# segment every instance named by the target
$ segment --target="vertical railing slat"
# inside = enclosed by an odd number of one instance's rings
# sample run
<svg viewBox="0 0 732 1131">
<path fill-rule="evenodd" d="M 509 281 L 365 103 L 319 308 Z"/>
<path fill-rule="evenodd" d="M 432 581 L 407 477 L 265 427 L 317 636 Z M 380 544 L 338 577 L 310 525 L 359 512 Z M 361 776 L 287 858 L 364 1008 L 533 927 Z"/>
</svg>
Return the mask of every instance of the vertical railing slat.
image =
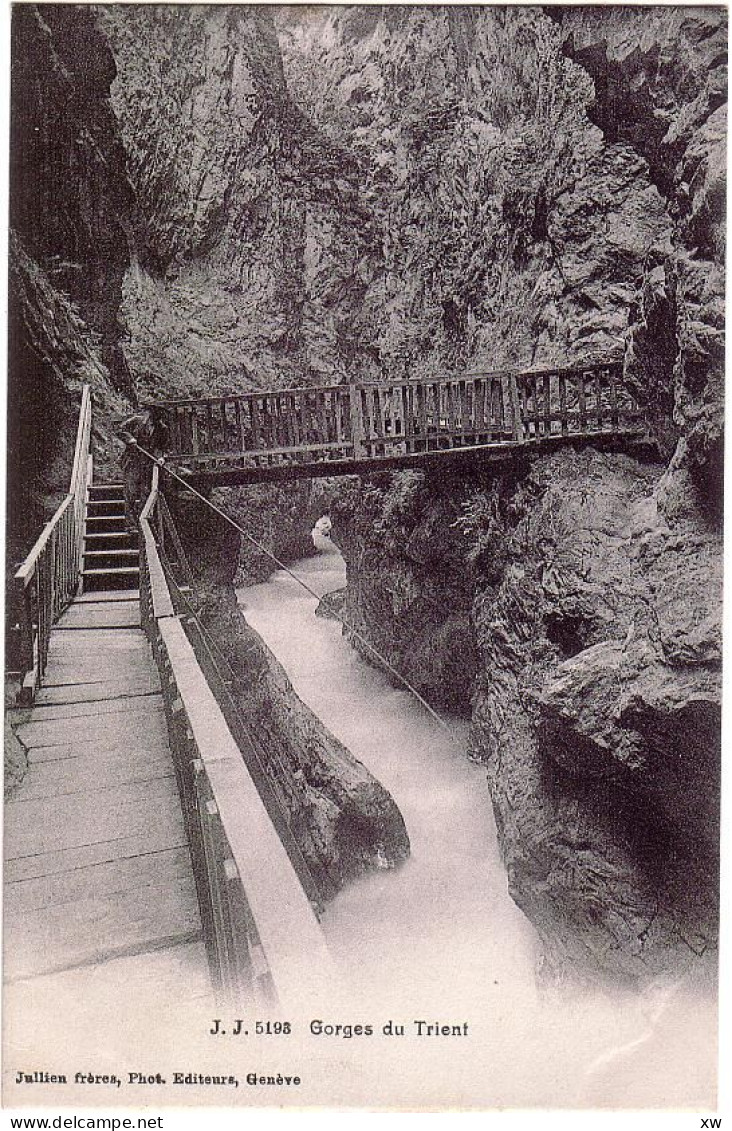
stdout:
<svg viewBox="0 0 732 1131">
<path fill-rule="evenodd" d="M 520 393 L 518 379 L 516 373 L 509 373 L 507 376 L 509 395 L 509 400 L 511 407 L 513 437 L 516 443 L 521 443 L 525 440 L 525 435 Z"/>
<path fill-rule="evenodd" d="M 595 373 L 596 406 L 597 426 L 598 430 L 602 430 L 603 424 L 602 387 L 602 371 L 598 368 Z"/>
<path fill-rule="evenodd" d="M 618 395 L 616 380 L 616 369 L 612 366 L 607 370 L 608 378 L 611 413 L 611 426 L 614 433 L 619 429 Z"/>
<path fill-rule="evenodd" d="M 351 440 L 353 447 L 353 454 L 356 459 L 364 458 L 365 453 L 363 419 L 361 401 L 361 390 L 355 383 L 348 386 Z"/>
<path fill-rule="evenodd" d="M 258 400 L 257 396 L 252 396 L 248 402 L 249 406 L 251 434 L 251 446 L 253 451 L 259 451 L 262 445 L 259 411 Z"/>
<path fill-rule="evenodd" d="M 427 451 L 427 405 L 426 398 L 427 390 L 424 384 L 420 383 L 416 387 L 417 415 L 421 450 Z"/>
<path fill-rule="evenodd" d="M 567 405 L 566 374 L 561 370 L 558 375 L 559 408 L 560 416 L 560 426 L 562 435 L 567 435 L 569 428 Z"/>
<path fill-rule="evenodd" d="M 585 374 L 582 370 L 576 374 L 577 384 L 577 394 L 580 432 L 585 432 L 587 428 L 587 414 L 585 390 Z"/>
<path fill-rule="evenodd" d="M 552 431 L 552 414 L 551 391 L 551 376 L 548 372 L 543 375 L 543 405 L 544 419 L 543 424 L 545 436 L 550 436 Z"/>
</svg>

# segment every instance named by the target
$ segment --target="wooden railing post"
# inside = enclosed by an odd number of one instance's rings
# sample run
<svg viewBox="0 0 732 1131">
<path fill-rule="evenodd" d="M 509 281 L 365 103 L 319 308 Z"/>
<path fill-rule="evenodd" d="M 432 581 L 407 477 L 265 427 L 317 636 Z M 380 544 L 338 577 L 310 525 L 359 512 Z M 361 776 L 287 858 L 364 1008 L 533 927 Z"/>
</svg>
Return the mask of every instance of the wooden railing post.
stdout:
<svg viewBox="0 0 732 1131">
<path fill-rule="evenodd" d="M 365 439 L 361 400 L 361 387 L 352 382 L 349 386 L 350 424 L 351 434 L 355 459 L 364 458 L 366 454 Z"/>
<path fill-rule="evenodd" d="M 521 408 L 518 387 L 517 376 L 515 372 L 509 372 L 507 376 L 509 391 L 509 399 L 511 407 L 513 439 L 520 444 L 524 441 L 524 427 L 521 412 Z"/>
<path fill-rule="evenodd" d="M 35 690 L 35 667 L 32 601 L 32 583 L 27 583 L 20 579 L 16 579 L 19 627 L 19 657 L 20 669 L 24 674 L 24 679 L 19 695 L 19 703 L 23 705 L 33 701 Z"/>
</svg>

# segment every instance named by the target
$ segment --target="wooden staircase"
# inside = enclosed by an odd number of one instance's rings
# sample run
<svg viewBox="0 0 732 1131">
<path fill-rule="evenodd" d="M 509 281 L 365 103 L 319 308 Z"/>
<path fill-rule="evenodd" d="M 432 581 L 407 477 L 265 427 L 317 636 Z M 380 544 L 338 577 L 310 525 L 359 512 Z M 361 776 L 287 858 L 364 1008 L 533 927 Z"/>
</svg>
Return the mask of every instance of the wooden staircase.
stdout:
<svg viewBox="0 0 732 1131">
<path fill-rule="evenodd" d="M 119 483 L 90 485 L 86 509 L 82 580 L 82 592 L 134 590 L 139 588 L 139 555 L 137 534 L 128 530 L 123 485 Z"/>
</svg>

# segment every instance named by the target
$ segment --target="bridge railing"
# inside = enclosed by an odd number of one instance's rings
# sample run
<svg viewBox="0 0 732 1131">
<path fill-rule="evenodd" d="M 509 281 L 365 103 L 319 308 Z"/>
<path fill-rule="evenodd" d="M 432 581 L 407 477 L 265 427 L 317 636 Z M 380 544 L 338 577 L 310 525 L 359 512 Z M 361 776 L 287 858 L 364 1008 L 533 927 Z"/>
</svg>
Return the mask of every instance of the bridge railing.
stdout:
<svg viewBox="0 0 732 1131">
<path fill-rule="evenodd" d="M 622 384 L 622 365 L 614 364 L 519 373 L 479 372 L 442 378 L 295 388 L 150 404 L 162 426 L 167 450 L 176 460 L 206 470 L 236 462 L 255 467 L 327 461 L 367 460 L 510 442 L 518 443 L 555 436 L 571 436 L 622 430 L 639 421 L 638 407 Z"/>
<path fill-rule="evenodd" d="M 555 436 L 589 435 L 593 433 L 616 432 L 635 427 L 642 418 L 642 412 L 622 381 L 622 363 L 579 369 L 550 369 L 517 374 L 516 381 L 522 434 L 519 438 L 524 441 L 538 440 Z"/>
<path fill-rule="evenodd" d="M 160 540 L 164 537 L 164 516 L 156 466 L 151 491 L 140 518 L 141 537 L 141 603 L 143 624 L 160 670 L 171 748 L 190 846 L 208 959 L 215 991 L 223 1004 L 263 1003 L 271 1006 L 320 1001 L 334 978 L 331 961 L 314 911 L 246 761 L 198 660 L 181 616 L 177 615 Z"/>
<path fill-rule="evenodd" d="M 468 377 L 427 381 L 306 387 L 200 399 L 159 402 L 150 405 L 162 423 L 168 451 L 174 456 L 205 465 L 245 453 L 253 463 L 320 459 L 339 460 L 435 450 L 453 443 L 471 444 L 511 438 L 512 428 L 506 417 L 506 378 L 499 375 L 475 375 Z"/>
<path fill-rule="evenodd" d="M 84 532 L 84 519 L 87 491 L 92 475 L 90 448 L 92 413 L 92 404 L 89 386 L 83 386 L 73 464 L 68 493 L 44 529 L 15 576 L 20 634 L 20 661 L 22 676 L 20 702 L 31 703 L 45 675 L 51 629 L 53 624 L 76 594 L 81 574 Z"/>
</svg>

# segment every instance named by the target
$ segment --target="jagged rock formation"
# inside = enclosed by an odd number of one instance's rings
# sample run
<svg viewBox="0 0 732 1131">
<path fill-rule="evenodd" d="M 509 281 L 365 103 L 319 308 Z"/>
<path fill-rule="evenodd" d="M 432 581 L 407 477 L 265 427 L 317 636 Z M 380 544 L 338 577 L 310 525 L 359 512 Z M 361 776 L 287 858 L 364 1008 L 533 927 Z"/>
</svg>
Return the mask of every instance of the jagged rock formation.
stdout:
<svg viewBox="0 0 732 1131">
<path fill-rule="evenodd" d="M 688 511 L 675 508 L 665 493 L 669 477 L 626 458 L 585 451 L 537 462 L 504 511 L 505 556 L 498 584 L 480 586 L 473 613 L 483 663 L 476 688 L 473 740 L 477 756 L 486 761 L 513 895 L 537 925 L 556 964 L 591 959 L 609 969 L 637 973 L 670 963 L 669 949 L 701 955 L 716 935 L 719 778 L 721 573 L 717 537 Z"/>
<path fill-rule="evenodd" d="M 98 471 L 101 475 L 115 465 L 121 446 L 114 438 L 111 422 L 129 411 L 129 377 L 119 347 L 118 311 L 122 279 L 129 260 L 124 229 L 132 200 L 117 129 L 109 102 L 109 87 L 114 75 L 114 59 L 88 8 L 25 5 L 12 13 L 12 108 L 11 119 L 9 319 L 7 572 L 11 575 L 68 488 L 81 385 L 91 384 L 97 406 Z M 13 633 L 6 637 L 9 665 L 13 667 Z M 13 623 L 12 589 L 6 622 Z"/>
<path fill-rule="evenodd" d="M 681 434 L 684 438 L 682 461 L 712 506 L 720 506 L 722 473 L 724 353 L 724 265 L 726 192 L 727 32 L 725 15 L 717 9 L 679 8 L 648 13 L 633 10 L 609 13 L 575 9 L 562 15 L 563 50 L 582 65 L 594 81 L 595 97 L 588 111 L 608 139 L 626 143 L 648 163 L 650 177 L 664 198 L 671 223 L 665 239 L 658 242 L 649 253 L 631 332 L 628 367 L 649 407 L 654 428 L 668 458 Z"/>
<path fill-rule="evenodd" d="M 476 576 L 469 560 L 469 542 L 459 526 L 460 504 L 471 488 L 460 476 L 427 477 L 421 472 L 404 471 L 393 476 L 379 476 L 381 485 L 355 482 L 340 491 L 330 508 L 336 540 L 347 562 L 347 585 L 342 613 L 349 627 L 344 631 L 354 648 L 374 663 L 374 654 L 350 628 L 362 636 L 402 674 L 433 705 L 459 713 L 469 714 L 472 685 L 478 669 L 478 657 L 470 617 Z"/>
<path fill-rule="evenodd" d="M 240 711 L 250 732 L 257 737 L 267 772 L 288 813 L 288 822 L 322 897 L 329 898 L 348 881 L 375 867 L 390 869 L 409 856 L 409 841 L 401 814 L 389 794 L 297 697 L 282 667 L 242 616 L 232 586 L 239 559 L 239 540 L 236 532 L 201 504 L 180 498 L 176 502 L 176 519 L 194 573 L 202 623 L 233 670 L 237 682 L 234 691 Z"/>
<path fill-rule="evenodd" d="M 238 128 L 246 119 L 249 95 L 245 76 L 237 104 L 224 100 L 236 119 L 220 122 L 209 90 L 197 90 L 199 117 L 184 124 L 185 95 L 167 81 L 175 68 L 184 88 L 198 88 L 198 66 L 214 72 L 213 84 L 231 79 L 226 34 L 245 44 L 260 83 L 276 82 L 277 48 L 269 17 L 250 9 L 105 9 L 31 4 L 14 13 L 11 242 L 10 525 L 8 564 L 14 569 L 67 488 L 81 385 L 91 383 L 94 400 L 96 476 L 117 474 L 121 444 L 114 432 L 137 398 L 206 392 L 212 368 L 196 368 L 196 358 L 211 360 L 214 340 L 224 352 L 226 337 L 220 320 L 208 325 L 212 332 L 198 353 L 191 347 L 198 327 L 184 303 L 172 330 L 150 305 L 130 304 L 130 293 L 157 294 L 181 264 L 216 241 L 223 217 L 230 222 L 228 250 L 236 244 L 247 216 L 258 210 L 256 189 L 248 203 L 237 193 L 264 150 L 246 151 Z M 205 617 L 244 677 L 251 722 L 264 736 L 291 813 L 293 831 L 325 897 L 369 867 L 392 867 L 409 853 L 403 820 L 389 795 L 297 699 L 281 669 L 241 618 L 233 591 L 234 578 L 259 579 L 273 567 L 256 551 L 241 553 L 238 535 L 201 514 L 182 530 L 206 596 Z M 310 529 L 319 514 L 316 492 L 263 491 L 222 493 L 262 543 L 287 557 L 313 551 Z M 280 301 L 275 355 L 298 338 L 297 257 L 285 239 L 280 264 L 295 273 L 287 286 L 269 265 L 267 245 L 259 257 L 268 281 L 255 298 Z M 143 119 L 117 121 L 108 95 L 117 71 L 108 36 L 118 22 L 124 33 L 112 37 L 121 65 L 130 64 L 141 83 L 135 88 L 127 65 L 125 96 L 136 108 L 143 101 Z M 212 312 L 231 281 L 214 255 L 205 277 L 196 265 L 196 300 Z M 246 388 L 242 341 L 237 337 L 225 362 L 227 387 Z M 217 198 L 216 125 L 233 128 L 220 159 L 235 181 Z M 243 324 L 250 341 L 259 341 L 257 302 L 251 305 L 245 269 L 236 286 L 246 297 Z M 186 52 L 173 51 L 165 81 L 155 86 L 151 59 L 163 60 L 171 28 Z M 10 783 L 24 773 L 24 762 L 13 742 L 5 745 Z M 267 232 L 290 230 L 275 199 Z M 146 128 L 145 113 L 162 126 L 159 138 Z M 178 167 L 166 147 L 181 142 Z M 202 153 L 191 147 L 191 127 L 202 143 Z M 192 213 L 186 212 L 195 182 L 198 194 Z M 220 41 L 222 74 L 217 73 L 217 33 Z M 278 130 L 264 114 L 264 134 Z M 119 348 L 125 318 L 128 337 Z"/>
<path fill-rule="evenodd" d="M 130 392 L 129 375 L 119 347 L 118 312 L 122 281 L 130 260 L 126 235 L 133 197 L 126 175 L 126 159 L 108 94 L 115 75 L 115 62 L 106 39 L 97 28 L 93 10 L 83 6 L 29 5 L 14 11 L 12 20 L 11 225 L 19 235 L 29 256 L 45 269 L 56 290 L 68 296 L 97 340 L 100 356 L 116 389 Z"/>
<path fill-rule="evenodd" d="M 466 365 L 493 367 L 621 355 L 632 303 L 647 253 L 669 226 L 663 201 L 641 156 L 626 144 L 609 144 L 585 113 L 594 91 L 587 72 L 561 55 L 561 30 L 535 8 L 328 9 L 283 17 L 281 35 L 288 81 L 331 138 L 349 138 L 362 170 L 362 194 L 379 235 L 379 262 L 364 299 L 367 320 L 380 364 L 394 375 L 447 370 Z"/>
<path fill-rule="evenodd" d="M 588 451 L 527 460 L 497 478 L 444 483 L 408 475 L 331 493 L 335 535 L 349 560 L 348 617 L 435 702 L 464 710 L 472 688 L 473 756 L 485 762 L 513 895 L 537 924 L 555 963 L 582 960 L 631 973 L 662 967 L 677 944 L 690 956 L 713 944 L 716 901 L 722 425 L 726 14 L 721 9 L 409 7 L 118 6 L 90 10 L 48 8 L 19 22 L 43 64 L 23 74 L 34 107 L 47 70 L 60 105 L 81 82 L 68 47 L 85 31 L 96 66 L 82 89 L 93 123 L 77 140 L 60 120 L 66 172 L 96 168 L 88 137 L 109 157 L 94 183 L 106 200 L 106 174 L 119 168 L 119 139 L 110 136 L 109 87 L 137 203 L 117 201 L 92 231 L 81 191 L 72 222 L 52 226 L 54 246 L 26 245 L 15 259 L 27 280 L 23 335 L 38 311 L 53 309 L 57 327 L 83 320 L 88 347 L 73 346 L 73 367 L 95 349 L 121 388 L 126 364 L 139 395 L 179 395 L 361 377 L 622 359 L 660 455 L 655 463 Z M 319 509 L 310 494 L 263 493 L 226 499 L 272 548 L 300 552 Z M 76 290 L 66 233 L 80 231 L 95 288 L 89 295 Z M 106 276 L 92 245 L 116 243 Z M 114 338 L 121 285 L 124 365 Z M 59 37 L 67 60 L 61 69 L 49 46 L 65 18 Z M 248 578 L 262 575 L 254 556 L 242 566 Z M 60 278 L 63 303 L 47 293 Z"/>
<path fill-rule="evenodd" d="M 313 253 L 343 229 L 353 241 L 348 260 L 357 273 L 364 237 L 357 233 L 365 218 L 358 200 L 356 162 L 347 148 L 322 135 L 287 90 L 271 10 L 252 5 L 176 8 L 104 8 L 99 15 L 115 50 L 119 76 L 112 90 L 139 202 L 136 261 L 126 281 L 124 315 L 128 330 L 125 351 L 140 388 L 189 392 L 280 386 L 341 376 L 355 347 L 348 313 L 357 314 L 358 292 L 330 317 L 327 296 L 316 296 L 308 284 Z"/>
</svg>

